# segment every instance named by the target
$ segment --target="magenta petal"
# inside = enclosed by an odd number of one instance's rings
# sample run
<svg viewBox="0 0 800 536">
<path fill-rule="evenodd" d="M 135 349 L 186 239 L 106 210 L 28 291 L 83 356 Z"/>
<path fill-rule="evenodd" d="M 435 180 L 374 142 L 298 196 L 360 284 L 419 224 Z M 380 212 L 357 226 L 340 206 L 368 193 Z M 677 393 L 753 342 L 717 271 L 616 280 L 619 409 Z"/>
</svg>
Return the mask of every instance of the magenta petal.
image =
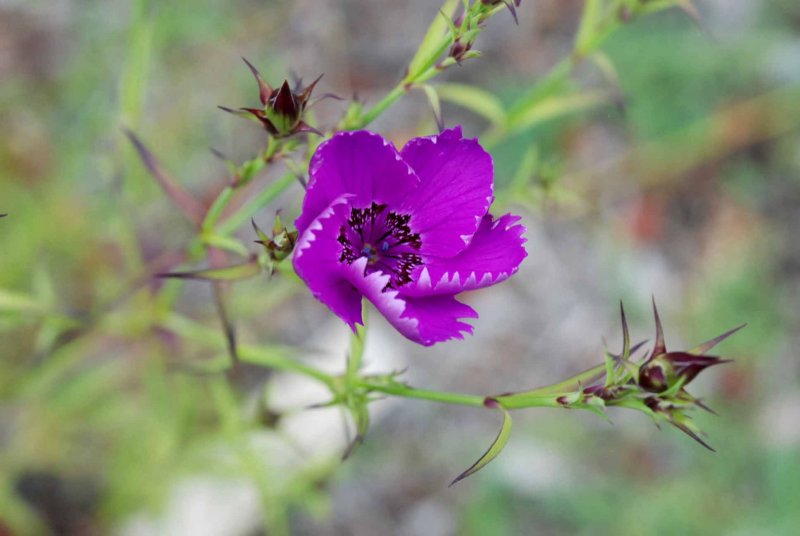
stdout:
<svg viewBox="0 0 800 536">
<path fill-rule="evenodd" d="M 402 335 L 415 342 L 427 346 L 450 339 L 463 339 L 463 333 L 472 333 L 473 327 L 459 319 L 466 318 L 477 318 L 477 313 L 470 307 L 459 302 L 452 296 L 406 297 L 391 289 L 384 289 L 390 280 L 389 276 L 377 271 L 364 275 L 368 260 L 362 257 L 347 267 L 348 280 L 368 299 L 373 303 L 378 310 Z"/>
<path fill-rule="evenodd" d="M 342 196 L 333 202 L 314 220 L 310 224 L 300 236 L 294 252 L 293 263 L 298 276 L 305 281 L 315 297 L 327 306 L 354 329 L 357 323 L 362 323 L 361 310 L 361 294 L 348 281 L 344 276 L 344 270 L 348 267 L 340 263 L 339 258 L 341 247 L 337 240 L 339 229 L 349 213 L 350 208 L 347 196 Z"/>
<path fill-rule="evenodd" d="M 318 147 L 310 163 L 309 172 L 310 177 L 301 215 L 294 223 L 301 234 L 310 223 L 338 197 L 345 194 L 352 194 L 351 205 L 362 207 L 368 206 L 372 203 L 395 205 L 417 187 L 419 179 L 392 144 L 379 135 L 367 131 L 339 132 Z"/>
<path fill-rule="evenodd" d="M 400 211 L 412 214 L 412 227 L 422 238 L 422 253 L 446 257 L 454 256 L 466 248 L 493 200 L 493 165 L 491 157 L 479 144 L 476 139 L 463 139 L 460 127 L 444 131 L 439 136 L 411 139 L 400 152 L 406 162 L 414 169 L 420 180 L 419 186 L 404 200 Z"/>
<path fill-rule="evenodd" d="M 478 318 L 478 314 L 470 307 L 456 300 L 453 295 L 439 295 L 441 296 L 417 297 L 403 297 L 407 304 L 403 316 L 407 318 L 414 318 L 418 320 L 418 338 L 411 339 L 426 346 L 452 339 L 463 339 L 464 333 L 472 335 L 474 326 L 459 320 L 465 318 Z"/>
<path fill-rule="evenodd" d="M 524 226 L 517 224 L 519 217 L 508 214 L 494 220 L 491 215 L 485 215 L 469 246 L 456 256 L 448 258 L 429 256 L 424 259 L 424 264 L 414 275 L 414 280 L 402 287 L 402 293 L 409 295 L 454 294 L 459 292 L 493 285 L 507 279 L 516 272 L 527 253 L 523 244 L 527 241 L 522 235 L 525 230 Z"/>
</svg>

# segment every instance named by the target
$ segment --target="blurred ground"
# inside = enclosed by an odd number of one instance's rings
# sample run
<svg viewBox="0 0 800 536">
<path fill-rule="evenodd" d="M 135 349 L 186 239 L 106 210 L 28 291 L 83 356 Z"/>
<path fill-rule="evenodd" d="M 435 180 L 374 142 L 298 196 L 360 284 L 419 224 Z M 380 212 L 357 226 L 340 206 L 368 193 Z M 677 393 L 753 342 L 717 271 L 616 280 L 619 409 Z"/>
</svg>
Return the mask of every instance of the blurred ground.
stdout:
<svg viewBox="0 0 800 536">
<path fill-rule="evenodd" d="M 257 532 L 260 504 L 252 489 L 300 472 L 288 518 L 297 534 L 792 534 L 800 522 L 800 366 L 797 356 L 800 295 L 800 107 L 800 8 L 793 0 L 698 0 L 703 27 L 676 10 L 627 25 L 603 47 L 618 73 L 621 104 L 545 123 L 494 146 L 498 186 L 508 185 L 527 149 L 536 144 L 541 165 L 525 199 L 509 197 L 502 208 L 525 214 L 529 258 L 511 282 L 467 298 L 482 313 L 473 339 L 419 349 L 375 321 L 373 358 L 391 369 L 409 366 L 408 379 L 420 387 L 477 393 L 522 389 L 558 380 L 599 360 L 605 336 L 611 349 L 619 345 L 618 299 L 624 299 L 636 339 L 653 339 L 649 297 L 658 299 L 669 346 L 686 348 L 745 321 L 749 327 L 720 348 L 737 362 L 709 373 L 695 389 L 720 415 L 696 415 L 718 452 L 712 455 L 673 429 L 657 431 L 643 416 L 612 413 L 613 426 L 589 415 L 548 410 L 520 412 L 509 446 L 496 463 L 450 490 L 446 484 L 486 448 L 499 424 L 486 412 L 407 400 L 377 403 L 375 422 L 362 449 L 341 467 L 333 460 L 342 440 L 337 413 L 315 423 L 322 455 L 269 459 L 266 483 L 251 484 L 252 467 L 209 466 L 189 457 L 197 441 L 215 444 L 208 425 L 191 418 L 198 388 L 165 369 L 208 355 L 154 325 L 164 304 L 151 298 L 152 280 L 134 284 L 147 266 L 157 266 L 191 238 L 191 231 L 150 181 L 120 133 L 123 127 L 135 129 L 190 190 L 210 199 L 222 184 L 226 167 L 209 154 L 210 145 L 241 161 L 264 143 L 259 129 L 219 112 L 215 106 L 254 104 L 253 83 L 238 57 L 250 58 L 270 81 L 294 72 L 308 80 L 324 72 L 321 91 L 374 102 L 399 79 L 439 2 L 373 0 L 167 3 L 55 0 L 47 3 L 0 1 L 0 213 L 11 213 L 0 224 L 0 499 L 0 524 L 74 534 L 220 531 L 239 535 Z M 506 13 L 494 18 L 478 43 L 484 56 L 445 73 L 444 80 L 476 84 L 510 102 L 570 52 L 582 1 L 525 0 L 517 27 Z M 335 369 L 345 350 L 333 344 L 342 327 L 298 285 L 252 281 L 236 286 L 233 309 L 245 341 L 298 345 L 304 358 L 327 346 Z M 424 94 L 408 96 L 372 126 L 398 142 L 436 129 Z M 210 293 L 200 284 L 173 291 L 176 309 L 217 330 Z M 479 117 L 445 102 L 445 121 L 478 136 L 486 126 Z M 597 68 L 586 63 L 573 76 L 582 88 L 610 85 Z M 258 219 L 266 225 L 277 206 L 294 218 L 301 194 L 298 186 Z M 345 106 L 327 100 L 316 116 L 321 125 L 335 122 Z M 9 312 L 19 295 L 37 297 L 24 314 Z M 193 530 L 181 520 L 205 515 L 216 520 Z M 196 502 L 167 499 L 179 483 Z M 41 314 L 41 303 L 67 313 L 57 318 Z"/>
</svg>

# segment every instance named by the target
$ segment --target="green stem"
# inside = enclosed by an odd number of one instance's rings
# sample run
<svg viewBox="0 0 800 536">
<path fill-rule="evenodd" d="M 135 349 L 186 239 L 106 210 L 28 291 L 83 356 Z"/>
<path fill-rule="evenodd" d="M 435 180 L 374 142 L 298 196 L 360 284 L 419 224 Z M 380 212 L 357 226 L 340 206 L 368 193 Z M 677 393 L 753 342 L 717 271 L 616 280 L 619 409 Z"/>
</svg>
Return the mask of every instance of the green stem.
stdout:
<svg viewBox="0 0 800 536">
<path fill-rule="evenodd" d="M 239 356 L 242 362 L 268 367 L 287 372 L 291 372 L 303 375 L 317 380 L 332 389 L 334 388 L 336 381 L 335 377 L 316 368 L 285 356 L 272 350 L 263 349 L 256 347 L 243 345 L 239 349 Z"/>
<path fill-rule="evenodd" d="M 407 86 L 407 81 L 404 79 L 394 88 L 380 101 L 367 111 L 362 116 L 357 124 L 351 126 L 352 130 L 363 128 L 368 125 L 384 112 L 388 108 L 408 91 Z"/>
<path fill-rule="evenodd" d="M 371 392 L 378 392 L 398 397 L 419 399 L 450 404 L 478 407 L 484 407 L 485 396 L 473 395 L 418 389 L 398 384 L 388 384 L 372 383 L 368 381 L 362 381 L 359 386 Z"/>
<path fill-rule="evenodd" d="M 218 229 L 218 233 L 224 235 L 230 234 L 234 232 L 238 229 L 266 205 L 275 199 L 295 181 L 295 175 L 289 171 L 282 176 L 263 190 L 255 197 L 242 206 L 239 210 L 222 222 Z"/>
<path fill-rule="evenodd" d="M 229 203 L 233 195 L 234 187 L 229 185 L 224 188 L 216 198 L 208 210 L 201 226 L 202 233 L 204 233 L 211 231 L 218 220 L 222 213 Z"/>
<path fill-rule="evenodd" d="M 263 347 L 247 345 L 242 345 L 237 348 L 240 361 L 255 365 L 304 375 L 317 380 L 332 389 L 335 385 L 337 379 L 332 375 L 319 370 L 311 366 L 287 357 L 287 351 L 280 347 Z M 224 350 L 226 346 L 224 335 L 218 331 L 178 314 L 167 314 L 161 322 L 162 326 L 186 339 L 220 350 Z"/>
<path fill-rule="evenodd" d="M 515 409 L 519 409 L 537 407 L 564 407 L 558 401 L 559 395 L 552 394 L 548 395 L 529 395 L 509 397 L 492 397 L 504 408 L 508 410 Z M 564 395 L 570 394 L 568 391 Z"/>
</svg>

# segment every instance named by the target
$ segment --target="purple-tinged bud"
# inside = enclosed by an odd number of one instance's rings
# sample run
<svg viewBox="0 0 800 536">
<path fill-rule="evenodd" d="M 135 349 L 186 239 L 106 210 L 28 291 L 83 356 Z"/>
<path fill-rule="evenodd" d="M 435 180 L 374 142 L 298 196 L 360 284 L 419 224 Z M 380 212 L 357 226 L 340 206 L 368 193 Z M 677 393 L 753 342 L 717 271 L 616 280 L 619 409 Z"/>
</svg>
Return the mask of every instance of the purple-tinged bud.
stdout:
<svg viewBox="0 0 800 536">
<path fill-rule="evenodd" d="M 467 53 L 471 50 L 472 46 L 472 42 L 464 42 L 460 39 L 456 39 L 450 50 L 448 55 L 455 60 L 455 62 L 459 64 L 465 59 L 466 59 Z"/>
<path fill-rule="evenodd" d="M 657 394 L 668 389 L 671 383 L 674 379 L 674 374 L 669 362 L 660 357 L 648 363 L 640 368 L 638 383 L 646 390 Z"/>
<path fill-rule="evenodd" d="M 709 350 L 745 326 L 743 325 L 733 329 L 689 351 L 668 352 L 664 340 L 663 330 L 656 306 L 653 301 L 654 314 L 656 327 L 656 340 L 653 350 L 650 355 L 640 366 L 638 380 L 639 385 L 649 392 L 660 393 L 672 388 L 680 381 L 683 388 L 690 383 L 698 374 L 708 367 L 729 362 L 730 360 L 704 354 Z"/>
<path fill-rule="evenodd" d="M 320 134 L 317 130 L 307 124 L 303 120 L 303 116 L 308 106 L 312 91 L 323 75 L 321 75 L 305 88 L 298 88 L 292 89 L 287 80 L 276 90 L 266 83 L 256 68 L 245 59 L 246 63 L 255 77 L 259 87 L 259 98 L 264 108 L 241 108 L 237 111 L 222 107 L 222 109 L 238 115 L 242 112 L 258 120 L 267 131 L 276 138 L 285 137 L 301 132 L 312 132 Z"/>
</svg>

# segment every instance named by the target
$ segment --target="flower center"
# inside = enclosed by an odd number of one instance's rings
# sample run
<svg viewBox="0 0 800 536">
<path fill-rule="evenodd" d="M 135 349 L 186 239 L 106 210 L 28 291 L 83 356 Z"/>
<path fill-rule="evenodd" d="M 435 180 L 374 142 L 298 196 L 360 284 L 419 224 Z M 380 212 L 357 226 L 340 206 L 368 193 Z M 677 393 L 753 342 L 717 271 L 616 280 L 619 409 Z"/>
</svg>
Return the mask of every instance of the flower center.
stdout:
<svg viewBox="0 0 800 536">
<path fill-rule="evenodd" d="M 342 247 L 340 261 L 349 264 L 362 257 L 367 259 L 367 273 L 380 271 L 390 276 L 390 281 L 383 290 L 390 288 L 396 288 L 411 281 L 411 271 L 423 261 L 417 253 L 421 247 L 420 237 L 418 233 L 413 233 L 409 227 L 410 215 L 387 211 L 387 206 L 373 202 L 369 208 L 352 208 L 349 218 L 340 229 L 338 240 Z"/>
</svg>

